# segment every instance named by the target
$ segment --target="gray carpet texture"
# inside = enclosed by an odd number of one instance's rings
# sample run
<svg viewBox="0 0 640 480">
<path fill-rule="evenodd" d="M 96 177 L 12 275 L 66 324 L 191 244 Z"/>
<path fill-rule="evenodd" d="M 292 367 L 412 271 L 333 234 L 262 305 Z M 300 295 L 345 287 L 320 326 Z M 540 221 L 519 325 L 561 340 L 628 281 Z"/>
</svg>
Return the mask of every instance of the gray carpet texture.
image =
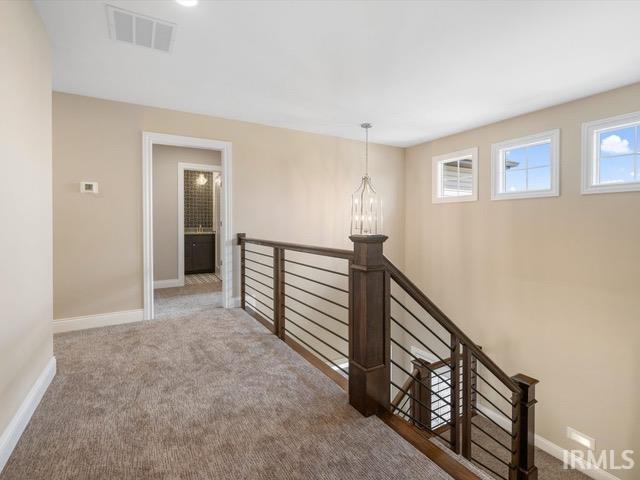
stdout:
<svg viewBox="0 0 640 480">
<path fill-rule="evenodd" d="M 154 290 L 154 303 L 155 317 L 157 320 L 186 318 L 187 316 L 205 310 L 222 307 L 221 281 L 212 276 L 214 281 L 207 283 L 189 283 L 182 287 L 166 288 Z M 188 274 L 187 278 L 192 276 Z"/>
<path fill-rule="evenodd" d="M 0 480 L 117 479 L 445 479 L 451 478 L 374 416 L 366 419 L 348 405 L 345 392 L 241 310 L 205 308 L 173 318 L 55 335 L 54 348 L 59 370 L 2 473 Z"/>
</svg>

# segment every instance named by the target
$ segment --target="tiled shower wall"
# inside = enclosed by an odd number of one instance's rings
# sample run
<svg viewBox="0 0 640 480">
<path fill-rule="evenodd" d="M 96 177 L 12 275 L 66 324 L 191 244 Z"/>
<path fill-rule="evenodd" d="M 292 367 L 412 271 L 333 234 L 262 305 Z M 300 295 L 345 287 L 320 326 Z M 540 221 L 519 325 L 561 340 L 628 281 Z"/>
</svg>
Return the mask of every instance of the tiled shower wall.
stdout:
<svg viewBox="0 0 640 480">
<path fill-rule="evenodd" d="M 214 211 L 213 198 L 214 178 L 212 172 L 204 172 L 190 171 L 186 170 L 184 173 L 184 218 L 185 228 L 196 227 L 202 226 L 208 228 L 213 227 L 213 219 Z M 207 181 L 204 185 L 199 185 L 196 181 L 200 174 L 204 175 Z"/>
</svg>

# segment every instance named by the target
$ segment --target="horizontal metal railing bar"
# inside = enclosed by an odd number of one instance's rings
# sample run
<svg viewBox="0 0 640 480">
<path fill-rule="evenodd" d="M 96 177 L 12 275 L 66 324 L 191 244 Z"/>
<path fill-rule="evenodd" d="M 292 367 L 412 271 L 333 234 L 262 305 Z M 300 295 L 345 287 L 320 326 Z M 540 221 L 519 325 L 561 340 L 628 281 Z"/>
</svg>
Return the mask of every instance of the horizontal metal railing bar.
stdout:
<svg viewBox="0 0 640 480">
<path fill-rule="evenodd" d="M 293 260 L 285 259 L 285 263 L 286 262 L 314 269 L 330 273 L 346 277 L 348 277 L 348 274 L 329 269 L 317 266 L 307 264 L 300 262 L 298 262 Z"/>
<path fill-rule="evenodd" d="M 408 401 L 409 403 L 410 398 L 409 397 L 405 395 L 405 399 L 403 403 L 399 408 L 403 413 L 404 411 L 405 406 L 406 408 Z"/>
<path fill-rule="evenodd" d="M 274 320 L 267 315 L 255 306 L 249 304 L 248 306 L 252 309 L 259 313 L 263 318 L 271 323 L 274 323 Z"/>
<path fill-rule="evenodd" d="M 438 436 L 444 440 L 450 443 L 450 441 L 436 432 L 429 426 L 425 425 L 425 424 L 406 412 L 402 412 L 410 418 L 415 422 L 418 423 L 428 430 L 431 433 Z M 419 404 L 425 408 L 430 408 L 422 402 L 409 394 L 409 393 L 405 392 L 406 395 Z M 391 385 L 402 391 L 402 388 L 397 385 L 391 380 Z M 452 426 L 451 422 L 443 421 L 446 425 Z M 397 407 L 392 407 L 397 410 Z"/>
<path fill-rule="evenodd" d="M 248 296 L 256 301 L 265 307 L 273 311 L 273 306 L 270 306 L 266 304 L 259 299 L 247 292 L 245 292 L 245 295 Z"/>
<path fill-rule="evenodd" d="M 244 268 L 246 269 L 264 276 L 272 280 L 273 280 L 273 277 L 257 270 L 251 268 L 245 265 Z"/>
<path fill-rule="evenodd" d="M 471 421 L 471 425 L 498 444 L 498 445 L 502 447 L 509 452 L 514 453 L 516 453 L 509 447 L 504 445 L 501 441 L 496 438 L 491 434 L 490 434 L 476 424 Z"/>
<path fill-rule="evenodd" d="M 333 361 L 308 344 L 290 331 L 286 329 L 286 322 L 285 325 L 285 333 L 307 347 L 312 351 L 325 360 L 343 372 L 344 374 L 348 376 L 348 371 L 345 370 Z"/>
<path fill-rule="evenodd" d="M 504 480 L 509 480 L 504 476 L 500 474 L 491 468 L 483 464 L 483 463 L 472 457 L 471 456 L 470 460 L 485 469 L 491 472 L 498 477 Z"/>
<path fill-rule="evenodd" d="M 399 408 L 398 409 L 395 413 L 395 414 L 399 416 L 405 420 L 408 421 L 410 420 L 408 412 L 406 412 L 403 410 Z M 402 408 L 404 408 L 403 406 Z"/>
<path fill-rule="evenodd" d="M 421 320 L 410 310 L 403 304 L 396 299 L 394 295 L 390 295 L 393 300 L 408 313 L 424 328 L 426 329 L 435 337 L 449 349 L 451 348 L 450 342 L 446 342 Z"/>
<path fill-rule="evenodd" d="M 309 308 L 330 318 L 348 327 L 348 323 L 333 316 L 323 311 L 304 302 L 300 300 L 285 293 L 284 295 L 288 298 L 303 305 L 308 308 Z"/>
<path fill-rule="evenodd" d="M 320 338 L 299 325 L 295 322 L 289 318 L 285 316 L 285 321 L 286 319 L 285 326 L 287 321 L 292 324 L 318 341 L 322 343 L 332 350 L 346 358 L 348 358 L 348 354 L 346 354 L 333 346 L 329 343 Z"/>
<path fill-rule="evenodd" d="M 475 411 L 483 417 L 488 420 L 494 425 L 504 432 L 506 434 L 513 438 L 517 437 L 515 436 L 517 435 L 513 434 L 500 425 L 480 410 L 479 409 L 475 409 Z"/>
<path fill-rule="evenodd" d="M 423 342 L 415 335 L 411 332 L 405 327 L 397 321 L 394 317 L 390 315 L 390 319 L 403 330 L 407 333 L 415 340 L 421 345 L 428 350 L 437 358 L 442 362 L 445 363 L 444 359 L 442 358 L 432 349 Z M 450 369 L 453 369 L 453 366 L 451 366 Z"/>
<path fill-rule="evenodd" d="M 406 370 L 399 364 L 392 359 L 390 361 L 392 365 L 396 366 L 398 368 L 402 371 L 407 375 L 413 379 L 413 380 L 426 388 L 429 388 L 427 384 L 423 383 L 420 379 L 410 373 Z M 450 403 L 437 393 L 438 392 L 431 391 L 432 394 L 436 396 L 442 401 L 451 405 L 451 401 Z"/>
<path fill-rule="evenodd" d="M 391 404 L 393 406 L 398 406 L 399 404 L 406 395 L 402 392 L 398 391 L 396 395 L 395 395 Z M 412 377 L 408 377 L 404 382 L 403 385 L 403 389 L 409 390 L 411 388 L 415 381 Z M 415 369 L 413 373 L 416 373 Z"/>
<path fill-rule="evenodd" d="M 302 288 L 294 285 L 287 282 L 284 282 L 285 285 L 294 288 L 303 292 L 330 303 L 348 310 L 348 307 L 341 304 L 332 300 L 326 298 Z"/>
<path fill-rule="evenodd" d="M 391 342 L 397 346 L 415 360 L 419 359 L 403 346 L 398 343 L 397 341 L 392 338 L 391 337 Z M 437 376 L 439 378 L 447 385 L 451 388 L 451 384 L 446 381 L 441 375 L 434 370 L 432 370 L 429 366 L 425 365 L 422 365 L 426 368 L 433 374 Z"/>
<path fill-rule="evenodd" d="M 478 443 L 471 439 L 471 443 L 475 445 L 493 457 L 498 461 L 504 465 L 509 468 L 511 468 L 510 464 L 501 459 L 493 453 Z"/>
<path fill-rule="evenodd" d="M 273 258 L 273 255 L 270 255 L 263 253 L 251 250 L 245 248 L 245 252 L 259 255 L 264 256 L 269 258 Z"/>
<path fill-rule="evenodd" d="M 464 345 L 470 349 L 475 357 L 483 363 L 485 367 L 499 380 L 513 392 L 520 392 L 520 387 L 494 362 L 456 325 L 403 273 L 390 261 L 385 256 L 385 265 L 392 279 L 419 305 L 428 312 L 431 316 Z"/>
<path fill-rule="evenodd" d="M 245 277 L 263 286 L 272 290 L 273 290 L 273 286 L 271 285 L 265 284 L 265 283 L 253 278 L 245 273 Z"/>
<path fill-rule="evenodd" d="M 286 305 L 285 304 L 285 309 L 287 309 L 296 314 L 300 316 L 306 320 L 328 332 L 345 342 L 348 343 L 348 339 L 337 333 L 331 330 L 325 326 L 309 318 L 303 314 Z"/>
<path fill-rule="evenodd" d="M 312 282 L 344 293 L 349 293 L 349 291 L 340 287 L 337 287 L 317 280 L 305 277 L 301 275 L 285 270 L 284 273 L 290 275 L 300 278 L 306 281 Z"/>
<path fill-rule="evenodd" d="M 413 417 L 412 415 L 406 412 L 403 412 L 404 415 L 417 424 L 418 424 L 424 428 L 424 429 L 429 431 L 431 435 L 433 435 L 437 436 L 445 442 L 450 444 L 451 446 L 451 441 L 437 432 L 431 427 L 426 425 L 422 422 Z M 443 424 L 439 425 L 442 426 Z"/>
<path fill-rule="evenodd" d="M 254 263 L 265 267 L 271 269 L 273 268 L 273 265 L 266 264 L 250 258 L 245 257 L 245 261 L 249 261 Z"/>
<path fill-rule="evenodd" d="M 419 400 L 417 398 L 410 394 L 408 390 L 406 390 L 401 386 L 399 386 L 392 381 L 389 383 L 399 390 L 403 392 L 407 396 L 414 400 L 423 407 L 429 410 L 432 414 L 436 416 L 441 420 L 448 425 L 452 425 L 452 423 L 444 418 L 444 417 L 434 412 L 434 411 L 430 406 Z"/>
<path fill-rule="evenodd" d="M 250 288 L 251 290 L 252 291 L 262 295 L 272 301 L 274 300 L 273 297 L 262 292 L 256 288 L 249 284 L 245 283 L 245 288 Z"/>
<path fill-rule="evenodd" d="M 477 369 L 472 369 L 472 373 L 476 375 L 479 378 L 486 384 L 491 388 L 500 396 L 507 402 L 512 406 L 514 406 L 514 403 L 512 399 L 510 399 L 503 394 L 493 385 L 487 380 L 477 372 Z"/>
<path fill-rule="evenodd" d="M 352 250 L 348 250 L 313 246 L 290 243 L 265 240 L 250 238 L 243 238 L 241 242 L 275 248 L 281 248 L 287 250 L 295 251 L 323 256 L 347 259 L 352 259 L 354 254 Z"/>
<path fill-rule="evenodd" d="M 448 404 L 446 404 L 439 407 L 433 407 L 432 405 L 432 410 L 437 411 L 445 409 L 448 411 L 452 410 Z M 437 403 L 437 402 L 438 401 L 434 402 Z"/>
<path fill-rule="evenodd" d="M 505 413 L 496 405 L 484 395 L 471 385 L 471 390 L 481 397 L 491 405 L 508 420 L 511 422 L 513 420 L 510 415 L 509 415 Z"/>
</svg>

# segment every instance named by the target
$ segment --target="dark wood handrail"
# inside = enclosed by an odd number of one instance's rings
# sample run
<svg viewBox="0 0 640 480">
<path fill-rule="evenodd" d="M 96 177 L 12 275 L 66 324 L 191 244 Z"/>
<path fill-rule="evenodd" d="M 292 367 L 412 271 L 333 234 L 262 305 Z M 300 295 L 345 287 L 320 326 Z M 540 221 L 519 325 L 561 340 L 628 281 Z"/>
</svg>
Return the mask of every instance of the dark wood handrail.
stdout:
<svg viewBox="0 0 640 480">
<path fill-rule="evenodd" d="M 494 375 L 506 386 L 513 392 L 519 394 L 521 391 L 520 387 L 512 380 L 510 376 L 499 367 L 459 328 L 403 273 L 385 256 L 385 265 L 391 277 L 405 292 L 409 294 L 414 301 L 423 308 L 439 323 L 450 333 L 459 339 L 462 344 L 472 352 L 473 356 L 477 359 Z"/>
<path fill-rule="evenodd" d="M 352 250 L 348 250 L 299 244 L 273 241 L 260 239 L 241 237 L 239 234 L 238 239 L 238 245 L 242 245 L 242 243 L 248 243 L 257 245 L 294 251 L 349 260 L 352 259 L 354 254 Z"/>
</svg>

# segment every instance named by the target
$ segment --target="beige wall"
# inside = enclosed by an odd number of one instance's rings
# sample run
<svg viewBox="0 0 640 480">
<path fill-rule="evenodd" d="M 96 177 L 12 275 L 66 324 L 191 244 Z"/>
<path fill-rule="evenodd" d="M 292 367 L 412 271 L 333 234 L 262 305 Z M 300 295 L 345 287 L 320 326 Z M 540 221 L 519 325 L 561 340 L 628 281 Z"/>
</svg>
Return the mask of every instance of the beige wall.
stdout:
<svg viewBox="0 0 640 480">
<path fill-rule="evenodd" d="M 160 145 L 153 145 L 153 198 L 154 220 L 154 280 L 178 279 L 178 228 L 177 224 L 178 212 L 178 187 L 177 183 L 178 175 L 178 163 L 186 163 L 212 165 L 221 165 L 221 153 L 217 151 Z"/>
<path fill-rule="evenodd" d="M 142 308 L 142 208 L 141 139 L 143 130 L 229 141 L 233 143 L 233 232 L 245 232 L 251 236 L 349 249 L 349 197 L 359 184 L 364 164 L 362 143 L 338 138 L 229 120 L 54 92 L 54 319 Z M 392 259 L 401 264 L 404 241 L 404 150 L 373 144 L 370 149 L 370 170 L 385 203 L 385 228 L 390 237 L 385 250 Z M 100 181 L 100 194 L 95 196 L 78 194 L 78 183 L 82 180 Z"/>
<path fill-rule="evenodd" d="M 2 171 L 0 178 L 0 216 L 2 227 L 0 238 L 0 367 L 0 435 L 4 430 L 49 360 L 52 356 L 52 276 L 51 111 L 51 55 L 49 41 L 40 19 L 31 2 L 0 2 L 0 152 Z"/>
<path fill-rule="evenodd" d="M 564 437 L 567 424 L 597 439 L 597 449 L 635 449 L 637 463 L 640 450 L 640 385 L 637 371 L 640 361 L 640 193 L 580 195 L 581 147 L 581 122 L 640 110 L 640 84 L 627 87 L 458 134 L 408 149 L 406 156 L 406 244 L 405 261 L 410 277 L 509 373 L 523 372 L 539 379 L 537 433 L 566 448 L 578 448 Z M 490 202 L 490 144 L 556 128 L 561 128 L 561 197 Z M 435 205 L 431 201 L 431 157 L 475 146 L 479 147 L 479 202 Z M 614 474 L 630 479 L 634 474 L 619 471 Z"/>
</svg>

